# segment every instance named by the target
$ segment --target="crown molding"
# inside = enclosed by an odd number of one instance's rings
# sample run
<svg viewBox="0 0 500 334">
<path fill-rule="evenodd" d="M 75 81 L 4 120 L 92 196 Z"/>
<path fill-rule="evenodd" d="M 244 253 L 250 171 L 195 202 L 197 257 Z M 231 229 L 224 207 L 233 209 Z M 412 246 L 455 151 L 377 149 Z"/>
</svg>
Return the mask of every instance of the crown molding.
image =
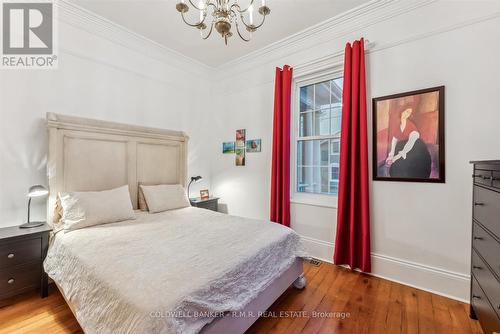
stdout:
<svg viewBox="0 0 500 334">
<path fill-rule="evenodd" d="M 132 31 L 127 28 L 116 23 L 66 0 L 58 0 L 55 2 L 58 12 L 58 20 L 77 28 L 98 36 L 130 50 L 144 55 L 173 67 L 179 68 L 190 73 L 207 77 L 214 72 L 214 68 L 184 55 L 148 38 Z"/>
<path fill-rule="evenodd" d="M 281 52 L 285 50 L 297 50 L 298 45 L 309 38 L 327 34 L 332 38 L 339 37 L 353 31 L 358 30 L 373 24 L 418 8 L 438 0 L 417 0 L 413 1 L 395 0 L 373 0 L 303 30 L 248 54 L 215 67 L 210 66 L 180 53 L 101 16 L 66 0 L 56 0 L 56 4 L 58 8 L 58 17 L 60 21 L 99 36 L 128 49 L 169 65 L 173 67 L 177 67 L 196 75 L 201 75 L 207 78 L 223 69 L 238 67 L 241 71 L 241 65 L 264 60 L 268 63 L 270 54 Z"/>
<path fill-rule="evenodd" d="M 244 56 L 228 62 L 217 67 L 217 69 L 231 69 L 233 68 L 239 72 L 249 69 L 261 63 L 267 63 L 273 59 L 292 54 L 303 50 L 302 44 L 313 37 L 315 40 L 323 38 L 334 39 L 363 29 L 367 27 L 428 5 L 438 0 L 417 0 L 413 1 L 393 0 L 373 0 L 355 8 L 331 18 L 267 46 L 252 52 Z"/>
</svg>

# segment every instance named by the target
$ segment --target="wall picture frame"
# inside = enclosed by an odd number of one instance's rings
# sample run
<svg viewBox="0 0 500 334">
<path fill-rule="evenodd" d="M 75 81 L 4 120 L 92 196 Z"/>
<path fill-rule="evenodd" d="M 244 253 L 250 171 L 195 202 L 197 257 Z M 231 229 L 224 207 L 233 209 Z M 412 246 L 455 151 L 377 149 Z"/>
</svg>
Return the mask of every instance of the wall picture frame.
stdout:
<svg viewBox="0 0 500 334">
<path fill-rule="evenodd" d="M 236 148 L 235 152 L 236 154 L 235 161 L 235 165 L 238 166 L 245 166 L 246 163 L 245 158 L 245 149 L 244 147 L 242 148 Z"/>
<path fill-rule="evenodd" d="M 210 195 L 209 197 L 209 190 L 207 189 L 202 189 L 204 190 L 200 190 L 200 197 L 202 200 L 209 199 Z"/>
<path fill-rule="evenodd" d="M 445 86 L 439 86 L 431 88 L 374 98 L 373 103 L 373 123 L 372 136 L 373 154 L 372 158 L 373 180 L 378 181 L 393 181 L 445 183 Z"/>
<path fill-rule="evenodd" d="M 254 139 L 250 140 L 247 140 L 246 143 L 246 152 L 249 153 L 256 153 L 261 152 L 261 139 Z"/>
<path fill-rule="evenodd" d="M 245 148 L 246 132 L 246 130 L 244 129 L 239 129 L 237 130 L 236 131 L 236 138 L 235 147 L 238 148 Z"/>
<path fill-rule="evenodd" d="M 234 154 L 235 152 L 235 142 L 223 142 L 222 149 L 222 153 L 225 154 Z"/>
</svg>

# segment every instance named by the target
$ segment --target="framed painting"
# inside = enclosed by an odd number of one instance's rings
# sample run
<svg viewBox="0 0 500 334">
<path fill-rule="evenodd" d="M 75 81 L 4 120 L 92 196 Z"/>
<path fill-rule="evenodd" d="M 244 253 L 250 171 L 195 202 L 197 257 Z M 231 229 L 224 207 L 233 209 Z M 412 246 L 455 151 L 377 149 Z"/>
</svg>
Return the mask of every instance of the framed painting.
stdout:
<svg viewBox="0 0 500 334">
<path fill-rule="evenodd" d="M 373 179 L 380 181 L 397 181 L 445 183 L 445 141 L 444 126 L 445 90 L 444 86 L 432 88 L 375 98 L 373 100 Z"/>
</svg>

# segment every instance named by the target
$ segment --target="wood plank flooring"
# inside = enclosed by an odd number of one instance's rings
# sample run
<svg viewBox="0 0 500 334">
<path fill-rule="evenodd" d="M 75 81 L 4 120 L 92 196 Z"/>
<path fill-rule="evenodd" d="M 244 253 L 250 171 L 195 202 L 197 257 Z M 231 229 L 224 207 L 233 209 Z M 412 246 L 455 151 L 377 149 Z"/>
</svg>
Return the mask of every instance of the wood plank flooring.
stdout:
<svg viewBox="0 0 500 334">
<path fill-rule="evenodd" d="M 290 289 L 274 303 L 266 317 L 261 318 L 248 330 L 247 334 L 266 333 L 352 333 L 358 334 L 367 333 L 373 334 L 404 333 L 439 334 L 443 333 L 466 334 L 472 333 L 477 334 L 482 333 L 478 322 L 468 318 L 468 305 L 457 301 L 382 279 L 354 272 L 326 263 L 322 263 L 319 267 L 306 264 L 305 271 L 308 283 L 304 290 Z M 56 287 L 51 286 L 49 297 L 41 300 L 35 292 L 11 299 L 9 305 L 0 308 L 0 334 L 31 333 L 53 334 L 60 333 L 83 333 Z"/>
</svg>

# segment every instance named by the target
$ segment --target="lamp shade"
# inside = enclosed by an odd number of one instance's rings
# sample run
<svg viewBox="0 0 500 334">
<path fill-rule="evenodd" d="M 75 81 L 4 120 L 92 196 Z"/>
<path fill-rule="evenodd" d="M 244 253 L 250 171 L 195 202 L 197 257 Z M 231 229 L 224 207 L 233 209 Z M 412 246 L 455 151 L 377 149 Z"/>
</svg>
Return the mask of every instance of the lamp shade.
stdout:
<svg viewBox="0 0 500 334">
<path fill-rule="evenodd" d="M 41 185 L 34 185 L 30 187 L 28 191 L 28 196 L 29 198 L 36 197 L 44 196 L 48 194 L 48 189 Z"/>
</svg>

